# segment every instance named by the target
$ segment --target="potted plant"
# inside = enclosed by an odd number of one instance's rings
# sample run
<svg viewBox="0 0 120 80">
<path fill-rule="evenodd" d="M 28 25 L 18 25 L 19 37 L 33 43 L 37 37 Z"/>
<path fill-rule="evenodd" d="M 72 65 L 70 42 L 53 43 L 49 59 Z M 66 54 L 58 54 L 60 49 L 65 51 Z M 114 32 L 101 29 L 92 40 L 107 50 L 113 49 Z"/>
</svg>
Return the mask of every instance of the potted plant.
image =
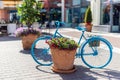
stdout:
<svg viewBox="0 0 120 80">
<path fill-rule="evenodd" d="M 17 7 L 18 14 L 20 17 L 20 19 L 21 23 L 25 24 L 29 27 L 31 27 L 31 26 L 33 23 L 34 22 L 41 20 L 40 19 L 39 15 L 40 17 L 40 10 L 41 10 L 43 6 L 42 2 L 35 0 L 23 0 L 22 4 L 20 4 L 22 5 Z"/>
<path fill-rule="evenodd" d="M 35 39 L 37 39 L 41 34 L 41 30 L 36 28 L 25 28 L 22 27 L 18 28 L 15 32 L 16 36 L 21 38 L 22 40 L 23 48 L 24 50 L 31 49 L 31 46 Z"/>
<path fill-rule="evenodd" d="M 85 24 L 85 28 L 86 27 L 88 32 L 91 32 L 93 24 L 91 24 L 92 20 L 92 14 L 90 6 L 89 6 L 86 11 L 84 20 Z"/>
<path fill-rule="evenodd" d="M 52 57 L 53 63 L 52 70 L 55 72 L 63 73 L 67 73 L 74 72 L 76 70 L 73 64 L 74 63 L 75 53 L 76 55 L 76 50 L 78 46 L 78 45 L 75 41 L 68 38 L 67 38 L 61 37 L 63 38 L 54 38 L 48 41 L 47 42 L 50 47 L 50 49 Z"/>
<path fill-rule="evenodd" d="M 34 25 L 33 27 L 32 25 L 33 28 L 31 28 L 31 26 L 34 22 L 36 22 L 40 20 L 40 16 L 39 18 L 40 14 L 40 10 L 41 10 L 43 6 L 42 2 L 41 2 L 37 0 L 23 0 L 22 4 L 20 4 L 22 5 L 17 7 L 18 14 L 20 17 L 20 22 L 25 25 L 27 25 L 28 28 L 24 29 L 20 28 L 15 32 L 17 32 L 17 36 L 21 37 L 23 45 L 23 48 L 26 49 L 30 49 L 31 47 L 31 45 L 35 39 L 39 37 L 40 33 L 38 30 L 34 29 Z"/>
</svg>

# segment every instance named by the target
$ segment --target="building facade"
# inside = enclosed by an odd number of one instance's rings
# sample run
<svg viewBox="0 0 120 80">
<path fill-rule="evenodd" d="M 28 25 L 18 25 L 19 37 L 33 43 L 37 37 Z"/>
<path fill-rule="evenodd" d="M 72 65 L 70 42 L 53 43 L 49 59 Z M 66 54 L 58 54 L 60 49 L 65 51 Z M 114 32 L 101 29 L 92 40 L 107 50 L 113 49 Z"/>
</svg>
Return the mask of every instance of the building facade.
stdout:
<svg viewBox="0 0 120 80">
<path fill-rule="evenodd" d="M 112 32 L 110 31 L 115 32 L 117 32 L 115 31 L 120 32 L 120 0 L 93 0 L 91 1 L 91 5 L 93 16 L 93 23 L 95 26 L 99 26 L 101 28 L 105 28 L 106 27 L 108 32 Z"/>
<path fill-rule="evenodd" d="M 71 3 L 65 3 L 67 4 L 64 4 L 68 6 L 64 8 L 66 8 L 66 17 L 65 15 L 66 19 L 65 21 L 68 23 L 71 23 L 72 24 L 71 27 L 75 27 L 79 25 L 80 23 L 84 23 L 84 18 L 87 7 L 90 5 L 90 2 L 86 0 L 71 0 Z M 71 5 L 68 5 L 69 4 Z"/>
<path fill-rule="evenodd" d="M 16 7 L 17 5 L 22 3 L 22 0 L 1 0 L 0 3 L 0 20 L 6 20 L 4 21 L 9 22 L 11 19 L 13 14 L 15 14 L 17 12 Z"/>
<path fill-rule="evenodd" d="M 40 12 L 42 13 L 40 14 L 44 16 L 40 17 L 45 19 L 42 19 L 45 21 L 58 20 L 62 21 L 62 17 L 64 17 L 64 21 L 70 24 L 75 24 L 74 26 L 76 26 L 81 23 L 84 23 L 84 18 L 85 12 L 87 8 L 90 4 L 90 2 L 86 0 L 64 0 L 64 15 L 62 15 L 63 13 L 63 8 L 62 10 L 63 5 L 60 4 L 62 4 L 62 0 L 39 0 L 43 2 L 44 2 L 44 6 L 42 10 Z M 22 0 L 2 0 L 3 6 L 1 6 L 5 8 L 0 8 L 0 19 L 2 19 L 9 20 L 13 14 L 17 12 L 16 7 L 17 4 L 21 4 L 22 2 Z M 73 25 L 69 25 L 71 26 Z"/>
<path fill-rule="evenodd" d="M 90 2 L 86 0 L 64 0 L 64 5 L 61 5 L 62 4 L 62 0 L 44 0 L 44 8 L 47 10 L 50 20 L 58 20 L 63 21 L 61 20 L 63 16 L 62 17 L 62 13 L 64 13 L 64 22 L 66 22 L 70 24 L 71 27 L 73 23 L 74 24 L 76 24 L 73 26 L 77 26 L 79 24 L 84 22 L 84 18 L 85 12 L 87 8 L 90 4 Z M 61 11 L 63 11 L 62 8 L 64 6 L 64 12 Z"/>
</svg>

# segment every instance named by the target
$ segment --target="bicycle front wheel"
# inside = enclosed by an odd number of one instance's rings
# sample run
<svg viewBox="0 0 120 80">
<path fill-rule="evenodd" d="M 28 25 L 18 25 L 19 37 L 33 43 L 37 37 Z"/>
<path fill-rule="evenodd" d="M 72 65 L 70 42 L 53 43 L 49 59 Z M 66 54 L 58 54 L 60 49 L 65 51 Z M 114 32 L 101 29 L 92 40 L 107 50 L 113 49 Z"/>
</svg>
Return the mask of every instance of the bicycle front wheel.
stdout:
<svg viewBox="0 0 120 80">
<path fill-rule="evenodd" d="M 41 37 L 34 41 L 34 43 L 32 45 L 31 50 L 31 54 L 36 63 L 37 63 L 43 66 L 50 66 L 52 63 L 51 54 L 50 53 L 49 46 L 45 41 L 52 38 L 50 37 L 52 36 L 43 36 L 45 37 Z"/>
<path fill-rule="evenodd" d="M 102 68 L 108 65 L 110 62 L 112 58 L 112 47 L 110 43 L 105 39 L 100 37 L 93 37 L 89 39 L 83 44 L 83 45 L 81 49 L 81 56 L 82 60 L 88 67 L 93 68 Z"/>
</svg>

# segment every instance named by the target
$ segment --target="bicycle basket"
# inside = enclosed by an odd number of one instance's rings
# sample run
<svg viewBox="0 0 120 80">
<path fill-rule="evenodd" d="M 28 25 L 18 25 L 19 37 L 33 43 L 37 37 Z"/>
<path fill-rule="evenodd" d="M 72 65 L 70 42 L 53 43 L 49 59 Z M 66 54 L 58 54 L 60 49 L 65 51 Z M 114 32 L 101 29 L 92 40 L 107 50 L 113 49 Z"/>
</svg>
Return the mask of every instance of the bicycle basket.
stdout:
<svg viewBox="0 0 120 80">
<path fill-rule="evenodd" d="M 96 40 L 89 42 L 89 47 L 99 47 L 100 45 L 100 40 Z"/>
</svg>

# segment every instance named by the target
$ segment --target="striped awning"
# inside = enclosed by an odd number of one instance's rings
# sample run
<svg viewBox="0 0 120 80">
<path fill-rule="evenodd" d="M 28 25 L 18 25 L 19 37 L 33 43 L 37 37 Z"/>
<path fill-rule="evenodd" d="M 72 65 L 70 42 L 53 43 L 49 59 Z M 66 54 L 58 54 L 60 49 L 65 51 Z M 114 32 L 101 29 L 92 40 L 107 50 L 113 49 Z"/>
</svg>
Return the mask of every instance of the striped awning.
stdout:
<svg viewBox="0 0 120 80">
<path fill-rule="evenodd" d="M 22 3 L 22 0 L 2 0 L 2 6 L 3 8 L 10 7 L 16 7 L 16 5 L 18 5 Z"/>
</svg>

